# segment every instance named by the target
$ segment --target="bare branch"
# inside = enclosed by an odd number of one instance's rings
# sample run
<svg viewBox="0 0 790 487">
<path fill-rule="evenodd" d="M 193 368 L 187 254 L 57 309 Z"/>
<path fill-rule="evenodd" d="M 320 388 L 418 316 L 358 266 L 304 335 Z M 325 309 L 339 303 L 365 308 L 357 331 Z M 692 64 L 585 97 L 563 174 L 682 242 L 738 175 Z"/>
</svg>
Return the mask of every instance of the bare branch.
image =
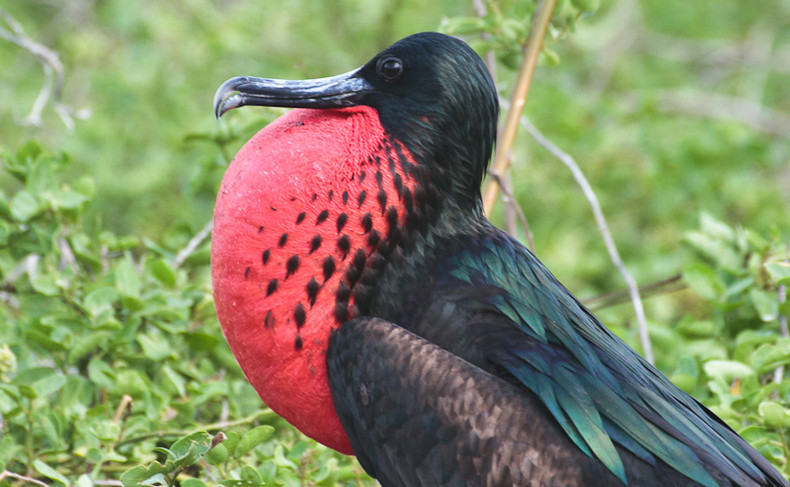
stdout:
<svg viewBox="0 0 790 487">
<path fill-rule="evenodd" d="M 131 405 L 133 401 L 131 396 L 127 394 L 124 394 L 117 408 L 112 420 L 113 423 L 118 423 Z"/>
<path fill-rule="evenodd" d="M 499 176 L 497 181 L 502 191 L 503 213 L 503 224 L 506 231 L 512 235 L 517 236 L 517 227 L 516 222 L 517 214 L 520 209 L 517 200 L 512 197 L 513 193 L 512 178 L 512 167 L 508 167 L 508 169 L 504 175 Z M 534 248 L 530 246 L 530 248 L 534 253 Z M 526 222 L 525 216 L 522 221 Z"/>
<path fill-rule="evenodd" d="M 484 61 L 495 85 L 497 80 L 496 73 L 496 53 L 491 49 L 484 57 Z M 487 14 L 486 4 L 481 0 L 473 0 L 473 5 L 477 16 L 481 18 L 485 17 Z M 481 36 L 484 39 L 490 39 L 490 35 L 484 32 Z"/>
<path fill-rule="evenodd" d="M 646 359 L 652 364 L 654 359 L 643 306 L 637 284 L 623 263 L 610 232 L 596 196 L 589 183 L 571 155 L 563 151 L 549 140 L 533 125 L 523 115 L 520 119 L 521 124 L 536 141 L 564 164 L 568 168 L 590 204 L 594 216 L 612 262 L 619 272 L 627 287 L 637 321 L 640 340 Z"/>
<path fill-rule="evenodd" d="M 491 169 L 498 174 L 504 174 L 509 166 L 510 156 L 518 125 L 541 49 L 552 15 L 557 0 L 541 0 L 536 9 L 527 43 L 524 45 L 522 62 L 517 75 L 503 129 L 501 133 L 494 161 Z M 486 187 L 483 199 L 486 215 L 490 216 L 499 190 L 499 185 L 492 180 Z"/>
<path fill-rule="evenodd" d="M 514 197 L 512 193 L 512 186 L 507 182 L 501 180 L 500 175 L 493 171 L 489 171 L 489 175 L 497 182 L 502 190 L 503 202 L 507 208 L 509 208 L 518 216 L 526 237 L 528 248 L 535 254 L 534 240 L 534 236 L 528 223 L 526 216 Z M 516 236 L 515 228 L 513 231 L 508 230 L 511 235 Z"/>
<path fill-rule="evenodd" d="M 6 303 L 9 307 L 15 310 L 18 310 L 20 305 L 19 301 L 15 294 L 13 294 L 7 291 L 0 291 L 0 302 Z"/>
<path fill-rule="evenodd" d="M 782 337 L 786 337 L 790 336 L 788 329 L 787 315 L 780 313 L 778 319 L 780 330 L 780 334 Z M 780 306 L 787 301 L 787 287 L 783 285 L 778 286 L 777 295 Z M 781 382 L 784 376 L 784 366 L 780 365 L 774 371 L 773 381 L 777 384 Z M 787 253 L 790 257 L 790 245 L 788 245 Z M 790 262 L 790 259 L 786 259 L 785 262 Z"/>
<path fill-rule="evenodd" d="M 197 248 L 210 234 L 213 228 L 213 220 L 210 220 L 188 243 L 176 256 L 173 262 L 174 269 L 180 267 L 186 260 Z"/>
<path fill-rule="evenodd" d="M 651 31 L 638 19 L 639 24 L 632 24 L 633 28 L 638 29 L 643 37 L 638 44 L 641 50 L 676 62 L 702 64 L 708 66 L 737 66 L 743 69 L 763 69 L 783 74 L 790 74 L 790 52 L 784 51 L 774 52 L 771 56 L 765 57 L 763 52 L 756 51 L 747 43 L 740 43 L 736 44 L 721 40 L 696 38 L 692 39 L 678 37 Z"/>
<path fill-rule="evenodd" d="M 64 68 L 56 52 L 41 44 L 26 35 L 21 24 L 4 9 L 0 8 L 0 38 L 12 43 L 32 54 L 41 64 L 44 75 L 44 80 L 42 86 L 29 114 L 21 122 L 26 125 L 42 126 L 42 113 L 47 104 L 51 100 L 54 109 L 69 131 L 73 130 L 74 123 L 73 118 L 83 119 L 90 115 L 88 110 L 82 110 L 76 111 L 64 104 L 61 99 L 64 82 Z"/>
<path fill-rule="evenodd" d="M 61 236 L 58 239 L 58 244 L 61 254 L 59 265 L 59 269 L 63 269 L 67 267 L 71 267 L 75 273 L 75 274 L 79 272 L 79 267 L 74 253 L 68 241 L 65 237 Z"/>
<path fill-rule="evenodd" d="M 4 282 L 5 285 L 12 284 L 20 277 L 24 274 L 27 274 L 32 281 L 36 274 L 38 262 L 41 260 L 41 256 L 37 254 L 29 254 L 22 259 L 19 263 L 12 271 L 8 273 Z"/>
<path fill-rule="evenodd" d="M 687 92 L 665 91 L 658 91 L 658 109 L 665 112 L 687 114 L 704 117 L 733 121 L 745 124 L 757 130 L 781 137 L 790 137 L 790 115 L 784 113 L 745 99 L 700 92 Z"/>
<path fill-rule="evenodd" d="M 653 296 L 668 294 L 686 289 L 687 285 L 682 280 L 682 274 L 678 273 L 670 277 L 644 285 L 639 286 L 640 294 L 643 300 Z M 581 300 L 587 307 L 594 311 L 614 306 L 626 302 L 630 301 L 629 291 L 626 289 L 598 295 Z"/>
<path fill-rule="evenodd" d="M 21 481 L 26 482 L 32 483 L 44 487 L 49 487 L 47 484 L 37 479 L 31 477 L 25 476 L 11 472 L 7 470 L 2 471 L 4 472 L 0 472 L 0 481 L 2 481 L 8 477 L 10 477 Z"/>
</svg>

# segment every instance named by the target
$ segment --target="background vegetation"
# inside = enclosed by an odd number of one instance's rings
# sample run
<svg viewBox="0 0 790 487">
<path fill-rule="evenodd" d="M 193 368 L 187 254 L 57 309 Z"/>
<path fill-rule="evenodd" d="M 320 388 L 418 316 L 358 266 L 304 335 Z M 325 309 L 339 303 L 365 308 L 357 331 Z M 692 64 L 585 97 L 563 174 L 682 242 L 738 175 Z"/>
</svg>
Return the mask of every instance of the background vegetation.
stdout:
<svg viewBox="0 0 790 487">
<path fill-rule="evenodd" d="M 370 483 L 356 463 L 305 439 L 265 408 L 239 371 L 216 323 L 210 289 L 206 229 L 223 169 L 244 141 L 280 111 L 243 109 L 217 124 L 210 109 L 213 92 L 227 77 L 242 74 L 295 78 L 331 75 L 356 67 L 389 43 L 416 31 L 441 29 L 463 34 L 482 54 L 494 50 L 500 92 L 507 98 L 534 5 L 529 1 L 297 0 L 291 2 L 100 0 L 6 0 L 0 15 L 0 484 L 94 485 L 145 484 L 324 485 Z M 790 232 L 790 4 L 781 0 L 750 1 L 607 0 L 560 2 L 527 105 L 526 116 L 544 135 L 577 160 L 595 189 L 626 265 L 642 285 L 670 278 L 645 303 L 657 365 L 678 384 L 720 414 L 787 475 L 790 389 L 783 370 L 790 360 L 782 292 L 790 277 L 787 263 Z M 623 285 L 606 252 L 587 203 L 568 172 L 550 153 L 522 131 L 514 151 L 513 190 L 534 234 L 536 252 L 568 287 L 584 299 L 621 290 Z M 638 348 L 631 307 L 615 298 L 589 302 L 615 331 Z M 35 102 L 48 79 L 55 88 L 62 72 L 62 85 L 44 105 Z"/>
</svg>

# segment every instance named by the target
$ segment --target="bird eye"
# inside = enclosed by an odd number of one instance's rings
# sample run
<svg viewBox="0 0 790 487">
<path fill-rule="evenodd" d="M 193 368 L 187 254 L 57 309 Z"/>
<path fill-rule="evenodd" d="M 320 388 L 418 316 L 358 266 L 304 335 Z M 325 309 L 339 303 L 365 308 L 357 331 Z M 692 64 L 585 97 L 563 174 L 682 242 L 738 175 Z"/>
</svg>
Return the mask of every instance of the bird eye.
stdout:
<svg viewBox="0 0 790 487">
<path fill-rule="evenodd" d="M 403 75 L 404 67 L 402 62 L 398 57 L 385 57 L 379 60 L 377 64 L 377 71 L 386 81 L 392 81 Z"/>
</svg>

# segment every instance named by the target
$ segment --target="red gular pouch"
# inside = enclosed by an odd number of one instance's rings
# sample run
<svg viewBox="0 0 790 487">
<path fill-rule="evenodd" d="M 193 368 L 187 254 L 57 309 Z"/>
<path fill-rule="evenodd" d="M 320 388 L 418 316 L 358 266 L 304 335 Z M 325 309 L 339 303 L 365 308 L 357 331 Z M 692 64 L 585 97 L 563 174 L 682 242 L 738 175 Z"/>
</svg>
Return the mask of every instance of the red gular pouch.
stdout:
<svg viewBox="0 0 790 487">
<path fill-rule="evenodd" d="M 354 453 L 335 411 L 327 380 L 326 355 L 330 333 L 359 312 L 355 294 L 373 274 L 373 259 L 389 228 L 405 224 L 405 212 L 398 197 L 413 181 L 405 169 L 413 160 L 406 149 L 386 135 L 375 109 L 365 106 L 339 109 L 294 109 L 264 128 L 242 147 L 229 167 L 221 185 L 215 209 L 211 259 L 212 279 L 217 313 L 227 340 L 245 375 L 268 406 L 308 436 L 345 454 Z M 392 164 L 393 157 L 409 160 L 408 164 Z"/>
</svg>

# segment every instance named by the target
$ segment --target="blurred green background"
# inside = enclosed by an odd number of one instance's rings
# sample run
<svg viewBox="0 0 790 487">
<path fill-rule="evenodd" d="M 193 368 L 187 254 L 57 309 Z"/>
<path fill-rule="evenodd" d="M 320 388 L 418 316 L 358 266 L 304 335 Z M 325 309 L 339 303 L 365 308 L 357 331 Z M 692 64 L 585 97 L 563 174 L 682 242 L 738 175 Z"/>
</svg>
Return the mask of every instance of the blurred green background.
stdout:
<svg viewBox="0 0 790 487">
<path fill-rule="evenodd" d="M 678 246 L 682 231 L 695 226 L 700 211 L 706 210 L 725 221 L 764 230 L 776 227 L 788 233 L 790 186 L 790 3 L 783 1 L 629 1 L 604 3 L 596 14 L 580 19 L 575 30 L 549 43 L 561 63 L 541 63 L 527 106 L 527 115 L 544 134 L 576 158 L 596 190 L 626 260 L 642 282 L 667 277 L 682 261 Z M 221 162 L 201 160 L 205 152 L 189 134 L 220 130 L 210 108 L 214 91 L 223 80 L 241 74 L 290 78 L 326 76 L 357 67 L 384 46 L 412 32 L 439 29 L 444 18 L 474 14 L 472 1 L 354 0 L 272 2 L 184 0 L 167 2 L 106 0 L 92 1 L 7 0 L 2 7 L 23 26 L 27 35 L 58 53 L 64 68 L 63 102 L 74 110 L 90 112 L 69 131 L 50 106 L 44 109 L 41 127 L 22 126 L 44 80 L 41 67 L 29 52 L 2 40 L 0 48 L 0 144 L 13 150 L 29 138 L 65 150 L 76 161 L 78 170 L 95 178 L 99 204 L 95 210 L 102 225 L 119 232 L 155 237 L 177 221 L 199 227 L 210 218 Z M 515 191 L 535 233 L 538 254 L 566 281 L 593 292 L 619 287 L 582 196 L 564 167 L 522 133 L 514 166 Z M 263 112 L 250 110 L 230 114 L 231 123 L 251 123 Z M 506 97 L 513 72 L 500 64 L 498 82 Z M 504 15 L 518 14 L 516 2 L 499 2 Z"/>
<path fill-rule="evenodd" d="M 451 28 L 459 17 L 475 15 L 474 1 L 360 0 L 257 2 L 75 0 L 67 2 L 7 0 L 3 8 L 20 23 L 28 36 L 58 53 L 64 69 L 63 103 L 85 119 L 74 119 L 72 131 L 59 118 L 51 104 L 43 109 L 40 127 L 23 124 L 44 80 L 41 66 L 29 51 L 0 40 L 0 145 L 13 150 L 30 138 L 66 152 L 74 159 L 74 179 L 87 174 L 95 180 L 98 205 L 91 207 L 93 227 L 153 239 L 175 228 L 189 234 L 210 220 L 215 192 L 228 159 L 247 137 L 279 113 L 275 110 L 239 110 L 218 123 L 212 115 L 212 95 L 222 81 L 236 75 L 296 78 L 327 76 L 354 68 L 391 42 L 416 31 Z M 594 15 L 585 14 L 566 32 L 553 31 L 546 45 L 555 55 L 543 56 L 527 104 L 526 115 L 546 136 L 575 158 L 597 193 L 626 264 L 641 285 L 678 274 L 689 259 L 681 244 L 683 232 L 696 227 L 703 210 L 733 226 L 745 225 L 759 232 L 790 236 L 790 5 L 785 1 L 748 2 L 627 0 L 620 2 L 604 1 Z M 537 255 L 578 295 L 587 297 L 623 288 L 619 276 L 612 267 L 585 200 L 566 168 L 522 131 L 516 144 L 513 171 L 514 191 L 535 235 Z M 711 312 L 681 293 L 648 301 L 648 319 L 669 324 L 685 315 Z M 509 18 L 527 17 L 532 3 L 507 1 L 481 3 Z M 613 327 L 628 326 L 632 312 L 627 305 L 601 311 Z M 497 80 L 503 97 L 507 97 L 515 72 L 504 63 L 497 64 Z M 208 142 L 229 133 L 223 154 Z M 559 2 L 558 13 L 570 3 Z"/>
<path fill-rule="evenodd" d="M 173 255 L 211 219 L 216 190 L 229 159 L 247 138 L 283 111 L 272 109 L 235 110 L 217 122 L 212 114 L 213 91 L 229 77 L 239 75 L 291 78 L 330 76 L 359 66 L 384 47 L 406 35 L 425 30 L 467 31 L 482 4 L 493 18 L 507 19 L 494 28 L 525 33 L 533 2 L 470 0 L 295 0 L 290 2 L 181 0 L 5 0 L 0 7 L 0 155 L 7 170 L 0 173 L 1 196 L 19 194 L 24 185 L 11 176 L 14 157 L 1 157 L 36 139 L 47 151 L 64 151 L 73 161 L 64 177 L 83 193 L 96 192 L 96 202 L 73 214 L 36 210 L 35 217 L 11 215 L 1 248 L 7 325 L 0 327 L 23 367 L 51 368 L 47 347 L 31 346 L 22 322 L 52 334 L 50 346 L 59 345 L 59 329 L 85 329 L 82 318 L 56 326 L 13 305 L 17 292 L 81 302 L 102 281 L 109 279 L 121 290 L 141 272 L 146 291 L 128 302 L 107 298 L 113 313 L 138 319 L 136 307 L 158 293 L 183 293 L 190 298 L 177 301 L 179 333 L 212 335 L 210 343 L 222 343 L 211 305 L 205 245 L 182 270 Z M 626 265 L 642 285 L 686 272 L 694 291 L 664 292 L 645 301 L 658 366 L 744 433 L 757 421 L 767 428 L 790 428 L 790 411 L 770 401 L 790 402 L 790 379 L 776 392 L 764 379 L 777 365 L 790 364 L 790 341 L 777 333 L 776 277 L 768 278 L 762 264 L 778 256 L 729 228 L 747 227 L 775 243 L 790 240 L 790 3 L 786 0 L 737 1 L 699 0 L 602 0 L 596 11 L 567 19 L 573 5 L 596 5 L 596 0 L 562 0 L 526 104 L 526 116 L 544 135 L 577 160 L 595 190 Z M 620 276 L 611 264 L 588 205 L 567 169 L 522 130 L 513 151 L 513 190 L 535 236 L 536 253 L 576 295 L 586 298 L 624 288 Z M 215 382 L 246 389 L 241 413 L 260 406 L 224 347 L 208 347 L 220 357 L 202 363 L 204 376 L 189 370 L 193 351 L 171 328 L 152 332 L 174 368 L 196 388 Z M 64 74 L 60 105 L 48 101 L 36 126 L 26 123 L 47 75 L 35 53 L 37 43 L 58 56 Z M 84 244 L 77 275 L 58 280 L 53 277 L 68 273 L 62 247 L 53 235 L 48 251 L 31 250 L 9 238 L 41 236 L 27 228 L 57 228 L 77 250 Z M 626 303 L 597 311 L 604 321 L 634 346 L 638 346 L 631 307 Z M 748 438 L 787 472 L 788 447 L 784 438 L 761 430 Z M 151 342 L 128 336 L 121 354 L 96 333 L 94 342 L 112 368 Z M 46 278 L 25 284 L 14 258 L 41 253 Z M 514 77 L 512 53 L 502 48 L 495 70 L 501 96 L 508 98 Z M 752 366 L 751 385 L 740 390 L 731 373 L 734 360 Z M 107 263 L 106 231 L 132 237 Z M 102 396 L 102 413 L 112 418 L 117 392 Z M 128 461 L 147 462 L 153 457 L 142 447 Z M 303 455 L 308 444 L 295 439 L 294 459 Z M 151 381 L 160 376 L 156 354 L 151 360 Z M 486 47 L 477 35 L 465 36 L 476 48 Z M 206 408 L 182 405 L 186 416 Z M 133 359 L 123 367 L 140 372 Z M 493 220 L 503 223 L 501 204 Z M 71 375 L 71 362 L 65 362 L 63 375 Z M 190 401 L 182 391 L 171 400 Z M 28 438 L 27 430 L 17 429 L 17 438 Z M 59 293 L 62 286 L 80 292 Z M 775 362 L 765 358 L 778 349 Z M 84 399 L 95 408 L 94 395 Z"/>
</svg>

